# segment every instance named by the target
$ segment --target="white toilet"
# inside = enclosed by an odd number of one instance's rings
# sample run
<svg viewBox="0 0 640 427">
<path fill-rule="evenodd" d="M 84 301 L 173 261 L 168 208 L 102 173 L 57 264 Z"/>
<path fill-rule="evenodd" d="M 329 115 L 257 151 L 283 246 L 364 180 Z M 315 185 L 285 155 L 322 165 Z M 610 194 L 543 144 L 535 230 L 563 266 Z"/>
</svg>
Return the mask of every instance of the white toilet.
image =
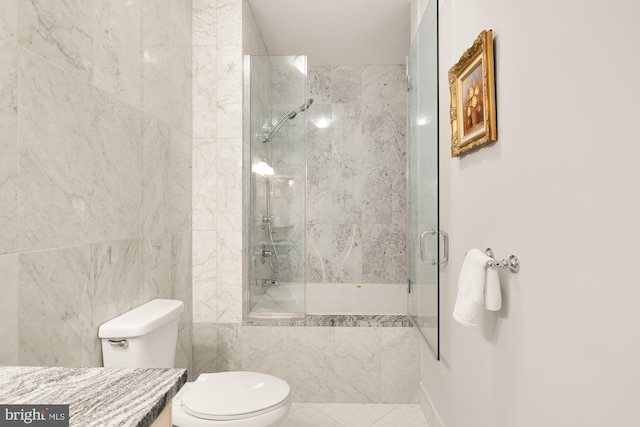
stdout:
<svg viewBox="0 0 640 427">
<path fill-rule="evenodd" d="M 275 427 L 280 425 L 286 418 L 290 408 L 290 386 L 281 379 L 270 375 L 252 372 L 223 372 L 202 374 L 193 382 L 185 384 L 173 399 L 173 425 L 179 427 Z M 99 336 L 102 342 L 103 360 L 104 367 L 141 368 L 174 368 L 175 354 L 178 332 L 179 317 L 183 310 L 183 301 L 155 299 L 99 326 Z"/>
</svg>

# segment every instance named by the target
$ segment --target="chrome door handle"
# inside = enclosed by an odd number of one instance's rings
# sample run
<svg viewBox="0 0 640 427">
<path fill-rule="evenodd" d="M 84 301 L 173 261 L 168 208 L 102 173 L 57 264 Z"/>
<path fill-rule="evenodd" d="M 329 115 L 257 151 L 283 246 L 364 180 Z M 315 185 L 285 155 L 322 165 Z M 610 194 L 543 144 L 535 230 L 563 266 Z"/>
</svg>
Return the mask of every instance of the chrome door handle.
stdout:
<svg viewBox="0 0 640 427">
<path fill-rule="evenodd" d="M 420 236 L 420 257 L 423 262 L 433 265 L 442 265 L 447 263 L 448 259 L 448 235 L 446 232 L 439 230 L 432 229 L 423 231 Z M 424 238 L 428 235 L 438 235 L 443 237 L 443 254 L 441 258 L 437 260 L 435 259 L 425 259 L 425 255 Z"/>
</svg>

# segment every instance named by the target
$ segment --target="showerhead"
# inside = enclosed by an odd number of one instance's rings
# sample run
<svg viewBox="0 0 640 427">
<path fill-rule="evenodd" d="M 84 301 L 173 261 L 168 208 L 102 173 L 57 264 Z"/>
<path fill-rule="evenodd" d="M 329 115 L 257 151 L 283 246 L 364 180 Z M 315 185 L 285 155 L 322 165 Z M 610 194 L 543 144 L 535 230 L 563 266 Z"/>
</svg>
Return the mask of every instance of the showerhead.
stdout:
<svg viewBox="0 0 640 427">
<path fill-rule="evenodd" d="M 264 143 L 269 142 L 284 124 L 287 120 L 291 120 L 295 118 L 298 113 L 306 111 L 310 107 L 313 102 L 312 97 L 305 102 L 286 113 L 283 117 L 280 118 L 276 124 L 264 137 L 262 141 Z"/>
</svg>

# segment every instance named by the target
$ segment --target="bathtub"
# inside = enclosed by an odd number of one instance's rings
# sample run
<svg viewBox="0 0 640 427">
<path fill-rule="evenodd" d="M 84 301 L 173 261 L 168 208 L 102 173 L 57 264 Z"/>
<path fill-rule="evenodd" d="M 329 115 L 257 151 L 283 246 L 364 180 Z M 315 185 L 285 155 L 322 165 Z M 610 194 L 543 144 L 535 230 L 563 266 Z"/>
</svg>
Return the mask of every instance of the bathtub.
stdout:
<svg viewBox="0 0 640 427">
<path fill-rule="evenodd" d="M 289 313 L 316 315 L 345 314 L 360 315 L 398 315 L 407 313 L 407 296 L 406 283 L 385 283 L 381 284 L 361 283 L 309 283 L 305 284 L 297 282 L 281 282 L 279 286 L 270 287 L 253 308 L 251 315 L 277 315 Z"/>
</svg>

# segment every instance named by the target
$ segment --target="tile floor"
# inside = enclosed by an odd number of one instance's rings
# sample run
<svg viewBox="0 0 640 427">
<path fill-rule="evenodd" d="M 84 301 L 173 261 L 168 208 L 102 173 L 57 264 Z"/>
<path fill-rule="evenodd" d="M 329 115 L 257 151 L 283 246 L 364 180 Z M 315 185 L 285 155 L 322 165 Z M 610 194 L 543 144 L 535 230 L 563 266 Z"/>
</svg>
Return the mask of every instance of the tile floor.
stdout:
<svg viewBox="0 0 640 427">
<path fill-rule="evenodd" d="M 415 404 L 345 404 L 313 403 L 292 403 L 291 409 L 288 418 L 280 427 L 428 427 L 419 405 Z"/>
</svg>

